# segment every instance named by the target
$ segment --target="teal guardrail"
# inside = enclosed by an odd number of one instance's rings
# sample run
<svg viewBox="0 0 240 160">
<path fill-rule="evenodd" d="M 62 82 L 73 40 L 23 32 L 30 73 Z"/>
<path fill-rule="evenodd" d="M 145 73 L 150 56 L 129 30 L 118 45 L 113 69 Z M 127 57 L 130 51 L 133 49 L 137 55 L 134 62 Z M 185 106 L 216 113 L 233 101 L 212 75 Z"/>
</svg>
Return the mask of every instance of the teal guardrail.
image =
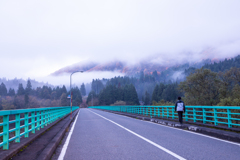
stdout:
<svg viewBox="0 0 240 160">
<path fill-rule="evenodd" d="M 235 127 L 240 126 L 240 107 L 238 106 L 186 106 L 186 110 L 184 114 L 183 113 L 183 117 L 186 121 L 201 122 L 204 124 L 208 123 L 209 124 L 220 125 L 218 124 L 224 125 L 226 125 L 230 128 L 234 126 Z M 175 106 L 94 106 L 89 108 L 108 110 L 122 112 L 138 114 L 153 117 L 158 117 L 169 118 L 173 119 L 178 118 L 177 112 L 175 112 Z"/>
<path fill-rule="evenodd" d="M 0 147 L 3 147 L 3 151 L 9 149 L 9 143 L 13 141 L 18 142 L 19 144 L 21 136 L 28 137 L 30 132 L 35 133 L 35 130 L 40 130 L 40 128 L 44 128 L 44 126 L 46 126 L 60 118 L 70 113 L 71 111 L 71 107 L 67 106 L 65 107 L 58 107 L 40 108 L 30 109 L 8 110 L 4 110 L 0 111 L 0 117 L 2 122 L 0 124 L 0 129 L 2 130 L 0 134 L 1 144 L 0 142 Z M 73 111 L 79 108 L 80 107 L 72 107 L 72 111 Z"/>
</svg>

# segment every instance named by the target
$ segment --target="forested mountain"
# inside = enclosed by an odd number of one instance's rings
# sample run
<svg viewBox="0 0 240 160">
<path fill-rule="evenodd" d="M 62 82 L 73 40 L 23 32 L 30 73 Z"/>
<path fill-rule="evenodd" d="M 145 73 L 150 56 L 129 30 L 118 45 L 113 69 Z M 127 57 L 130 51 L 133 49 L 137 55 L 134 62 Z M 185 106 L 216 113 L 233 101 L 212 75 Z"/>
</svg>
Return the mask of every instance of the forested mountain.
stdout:
<svg viewBox="0 0 240 160">
<path fill-rule="evenodd" d="M 0 85 L 0 110 L 3 109 L 5 110 L 10 109 L 16 109 L 33 108 L 44 107 L 65 106 L 69 106 L 70 102 L 70 101 L 67 97 L 70 93 L 70 91 L 67 92 L 67 90 L 65 86 L 59 87 L 60 86 L 54 87 L 45 86 L 34 88 L 36 89 L 33 88 L 30 80 L 28 80 L 25 88 L 20 82 L 16 91 L 12 88 L 7 89 L 6 85 L 2 82 Z M 84 88 L 82 87 L 81 86 L 81 90 L 77 87 L 73 87 L 72 89 L 73 97 L 73 106 L 78 106 L 82 103 L 82 99 L 81 91 L 82 91 L 84 92 Z"/>
<path fill-rule="evenodd" d="M 203 62 L 200 64 L 191 65 L 187 64 L 176 67 L 172 67 L 165 71 L 160 74 L 156 71 L 151 74 L 146 74 L 142 71 L 135 76 L 130 77 L 126 76 L 122 77 L 116 77 L 109 79 L 97 80 L 93 80 L 93 84 L 95 84 L 93 91 L 94 93 L 94 105 L 108 105 L 113 104 L 117 101 L 125 101 L 124 98 L 116 98 L 115 96 L 119 94 L 124 87 L 128 85 L 134 85 L 139 100 L 147 104 L 153 103 L 155 105 L 173 104 L 178 96 L 185 96 L 188 104 L 196 105 L 197 103 L 200 105 L 215 105 L 219 104 L 222 99 L 228 95 L 233 95 L 232 91 L 239 87 L 236 84 L 240 85 L 240 81 L 233 79 L 229 79 L 226 81 L 227 75 L 225 74 L 229 74 L 229 77 L 240 76 L 238 75 L 239 69 L 231 67 L 240 67 L 239 63 L 240 55 L 236 57 L 231 59 L 226 59 L 217 63 L 216 62 L 209 64 L 210 60 L 205 60 L 206 64 L 204 66 Z M 210 79 L 201 79 L 205 84 L 209 83 L 212 84 L 208 87 L 212 91 L 207 91 L 211 94 L 209 95 L 201 92 L 200 87 L 198 91 L 199 95 L 195 98 L 199 97 L 199 99 L 189 98 L 196 92 L 188 93 L 191 89 L 190 90 L 182 84 L 188 84 L 189 78 L 190 80 L 192 75 L 201 77 L 201 74 L 205 76 L 205 77 Z M 214 85 L 218 82 L 225 85 L 225 89 L 219 86 L 214 89 Z M 205 102 L 199 100 L 201 96 L 206 94 L 207 98 Z M 100 95 L 101 93 L 101 99 L 105 99 L 103 97 L 112 97 L 107 102 L 106 99 L 100 101 Z M 172 77 L 176 72 L 183 71 L 176 77 Z M 207 82 L 213 77 L 212 75 L 216 76 L 212 80 L 212 82 Z M 193 85 L 198 82 L 194 81 L 190 83 Z M 92 97 L 88 97 L 88 101 L 89 103 Z M 96 88 L 98 88 L 102 91 L 97 91 Z M 104 82 L 105 86 L 100 82 Z M 214 71 L 220 72 L 218 73 L 212 71 Z"/>
<path fill-rule="evenodd" d="M 233 58 L 227 59 L 226 59 L 222 61 L 219 61 L 217 64 L 216 62 L 212 63 L 206 63 L 205 65 L 201 66 L 206 69 L 209 69 L 214 72 L 224 72 L 232 68 L 233 67 L 240 68 L 240 55 L 237 56 Z M 192 73 L 198 68 L 196 67 L 192 67 L 184 70 L 186 71 L 184 72 L 186 75 L 190 75 L 190 73 Z"/>
<path fill-rule="evenodd" d="M 24 86 L 22 87 L 26 87 L 27 83 L 27 80 L 21 79 L 16 79 L 18 78 L 12 79 L 0 78 L 0 83 L 4 83 L 7 89 L 11 88 L 15 90 L 15 91 L 17 90 L 20 83 Z M 48 86 L 53 88 L 54 86 L 50 84 L 36 81 L 36 80 L 29 79 L 31 82 L 32 88 L 35 88 L 44 86 Z"/>
</svg>

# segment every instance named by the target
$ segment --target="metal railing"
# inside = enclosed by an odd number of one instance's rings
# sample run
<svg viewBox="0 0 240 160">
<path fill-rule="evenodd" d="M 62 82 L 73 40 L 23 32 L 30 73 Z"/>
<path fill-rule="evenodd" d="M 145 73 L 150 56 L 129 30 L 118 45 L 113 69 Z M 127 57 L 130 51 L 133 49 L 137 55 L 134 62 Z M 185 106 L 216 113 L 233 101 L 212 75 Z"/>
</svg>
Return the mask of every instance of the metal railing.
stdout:
<svg viewBox="0 0 240 160">
<path fill-rule="evenodd" d="M 204 124 L 213 124 L 217 126 L 218 125 L 226 125 L 230 128 L 235 127 L 239 127 L 240 125 L 240 107 L 238 106 L 186 106 L 186 109 L 184 114 L 183 115 L 184 120 L 187 121 L 197 122 L 201 122 Z M 177 112 L 175 112 L 175 106 L 94 106 L 92 107 L 88 107 L 91 108 L 100 109 L 114 111 L 130 113 L 144 115 L 144 116 L 157 117 L 169 118 L 173 119 L 178 118 Z"/>
<path fill-rule="evenodd" d="M 71 107 L 67 106 L 68 107 L 56 107 L 42 108 L 28 109 L 10 110 L 6 110 L 0 111 L 0 120 L 1 118 L 0 127 L 0 138 L 1 140 L 0 147 L 3 147 L 3 151 L 9 149 L 9 143 L 15 140 L 15 142 L 19 143 L 22 136 L 27 137 L 28 137 L 30 132 L 35 133 L 36 130 L 40 130 L 40 128 L 44 128 L 44 126 L 46 126 L 60 118 L 70 113 L 71 111 Z M 79 108 L 80 107 L 73 107 L 73 111 Z"/>
</svg>

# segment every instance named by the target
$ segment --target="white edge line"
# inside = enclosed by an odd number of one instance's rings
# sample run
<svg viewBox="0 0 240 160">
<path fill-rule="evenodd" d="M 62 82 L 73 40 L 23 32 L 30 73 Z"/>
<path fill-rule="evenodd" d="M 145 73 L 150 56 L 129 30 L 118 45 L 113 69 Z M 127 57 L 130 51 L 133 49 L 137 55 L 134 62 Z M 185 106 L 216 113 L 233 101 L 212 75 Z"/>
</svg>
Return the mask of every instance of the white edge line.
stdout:
<svg viewBox="0 0 240 160">
<path fill-rule="evenodd" d="M 167 126 L 157 123 L 151 122 L 152 121 L 147 121 L 139 119 L 135 119 L 127 116 L 122 115 L 118 115 L 121 116 L 129 118 L 136 120 L 139 120 L 144 122 L 149 123 L 160 126 L 163 126 L 164 127 L 173 129 L 186 132 L 197 135 L 213 139 L 228 143 L 240 146 L 240 144 L 238 143 L 233 142 L 221 139 L 206 135 L 199 133 L 194 132 L 181 129 L 173 127 Z M 112 114 L 114 114 L 113 112 Z"/>
<path fill-rule="evenodd" d="M 69 133 L 64 145 L 58 158 L 58 160 L 63 160 L 68 146 L 71 136 L 75 127 L 76 121 L 78 119 L 78 116 L 80 112 L 80 109 L 77 116 L 77 117 L 76 117 L 72 127 Z"/>
<path fill-rule="evenodd" d="M 111 122 L 116 125 L 122 128 L 138 137 L 144 140 L 158 148 L 177 158 L 178 159 L 182 160 L 186 160 L 186 159 L 180 156 L 165 148 L 146 138 L 130 130 L 115 122 L 100 115 L 90 110 L 89 111 L 99 116 L 104 119 L 109 121 L 110 122 Z"/>
<path fill-rule="evenodd" d="M 206 135 L 199 133 L 197 133 L 190 131 L 185 130 L 172 127 L 167 126 L 152 122 L 146 121 L 144 121 L 144 122 L 153 124 L 169 128 L 181 131 L 187 132 L 193 134 L 194 134 L 205 137 L 217 140 L 228 143 L 240 146 L 240 144 L 238 143 L 233 142 L 217 138 Z M 143 121 L 142 119 L 141 121 Z"/>
</svg>

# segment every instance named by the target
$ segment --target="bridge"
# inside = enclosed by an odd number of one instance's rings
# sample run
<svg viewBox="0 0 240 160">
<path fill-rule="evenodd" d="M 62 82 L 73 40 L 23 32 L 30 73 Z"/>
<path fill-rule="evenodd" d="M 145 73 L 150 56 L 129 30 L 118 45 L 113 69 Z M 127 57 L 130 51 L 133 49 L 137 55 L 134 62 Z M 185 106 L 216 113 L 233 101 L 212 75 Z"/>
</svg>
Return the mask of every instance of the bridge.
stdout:
<svg viewBox="0 0 240 160">
<path fill-rule="evenodd" d="M 182 126 L 176 120 L 176 115 L 173 110 L 173 106 L 97 106 L 90 108 L 82 108 L 74 112 L 74 118 L 69 128 L 58 147 L 54 149 L 55 154 L 49 152 L 47 147 L 43 147 L 42 153 L 33 159 L 78 159 L 156 159 L 240 159 L 240 138 L 238 126 L 239 126 L 239 113 L 240 107 L 204 107 L 196 106 L 188 107 L 184 118 L 185 120 Z M 31 149 L 35 141 L 20 153 L 11 159 L 26 159 L 29 155 L 25 153 L 36 151 Z M 37 128 L 41 128 L 41 124 L 45 125 L 49 120 L 43 123 L 39 111 L 34 112 L 40 119 L 36 117 L 36 123 L 40 122 L 39 124 L 33 125 Z M 14 144 L 9 143 L 9 150 L 6 149 L 1 151 L 3 153 L 9 151 Z M 65 120 L 69 120 L 69 116 L 66 114 L 61 117 L 66 116 Z M 2 126 L 7 125 L 3 120 Z M 54 125 L 48 132 L 54 129 Z M 6 145 L 4 141 L 0 145 Z M 31 119 L 34 115 L 32 110 Z M 7 134 L 3 131 L 1 135 Z M 50 121 L 54 119 L 49 117 Z M 66 112 L 69 113 L 69 108 Z M 63 120 L 59 123 L 65 122 Z M 44 139 L 40 137 L 38 139 Z M 37 146 L 40 144 L 34 144 Z"/>
</svg>

